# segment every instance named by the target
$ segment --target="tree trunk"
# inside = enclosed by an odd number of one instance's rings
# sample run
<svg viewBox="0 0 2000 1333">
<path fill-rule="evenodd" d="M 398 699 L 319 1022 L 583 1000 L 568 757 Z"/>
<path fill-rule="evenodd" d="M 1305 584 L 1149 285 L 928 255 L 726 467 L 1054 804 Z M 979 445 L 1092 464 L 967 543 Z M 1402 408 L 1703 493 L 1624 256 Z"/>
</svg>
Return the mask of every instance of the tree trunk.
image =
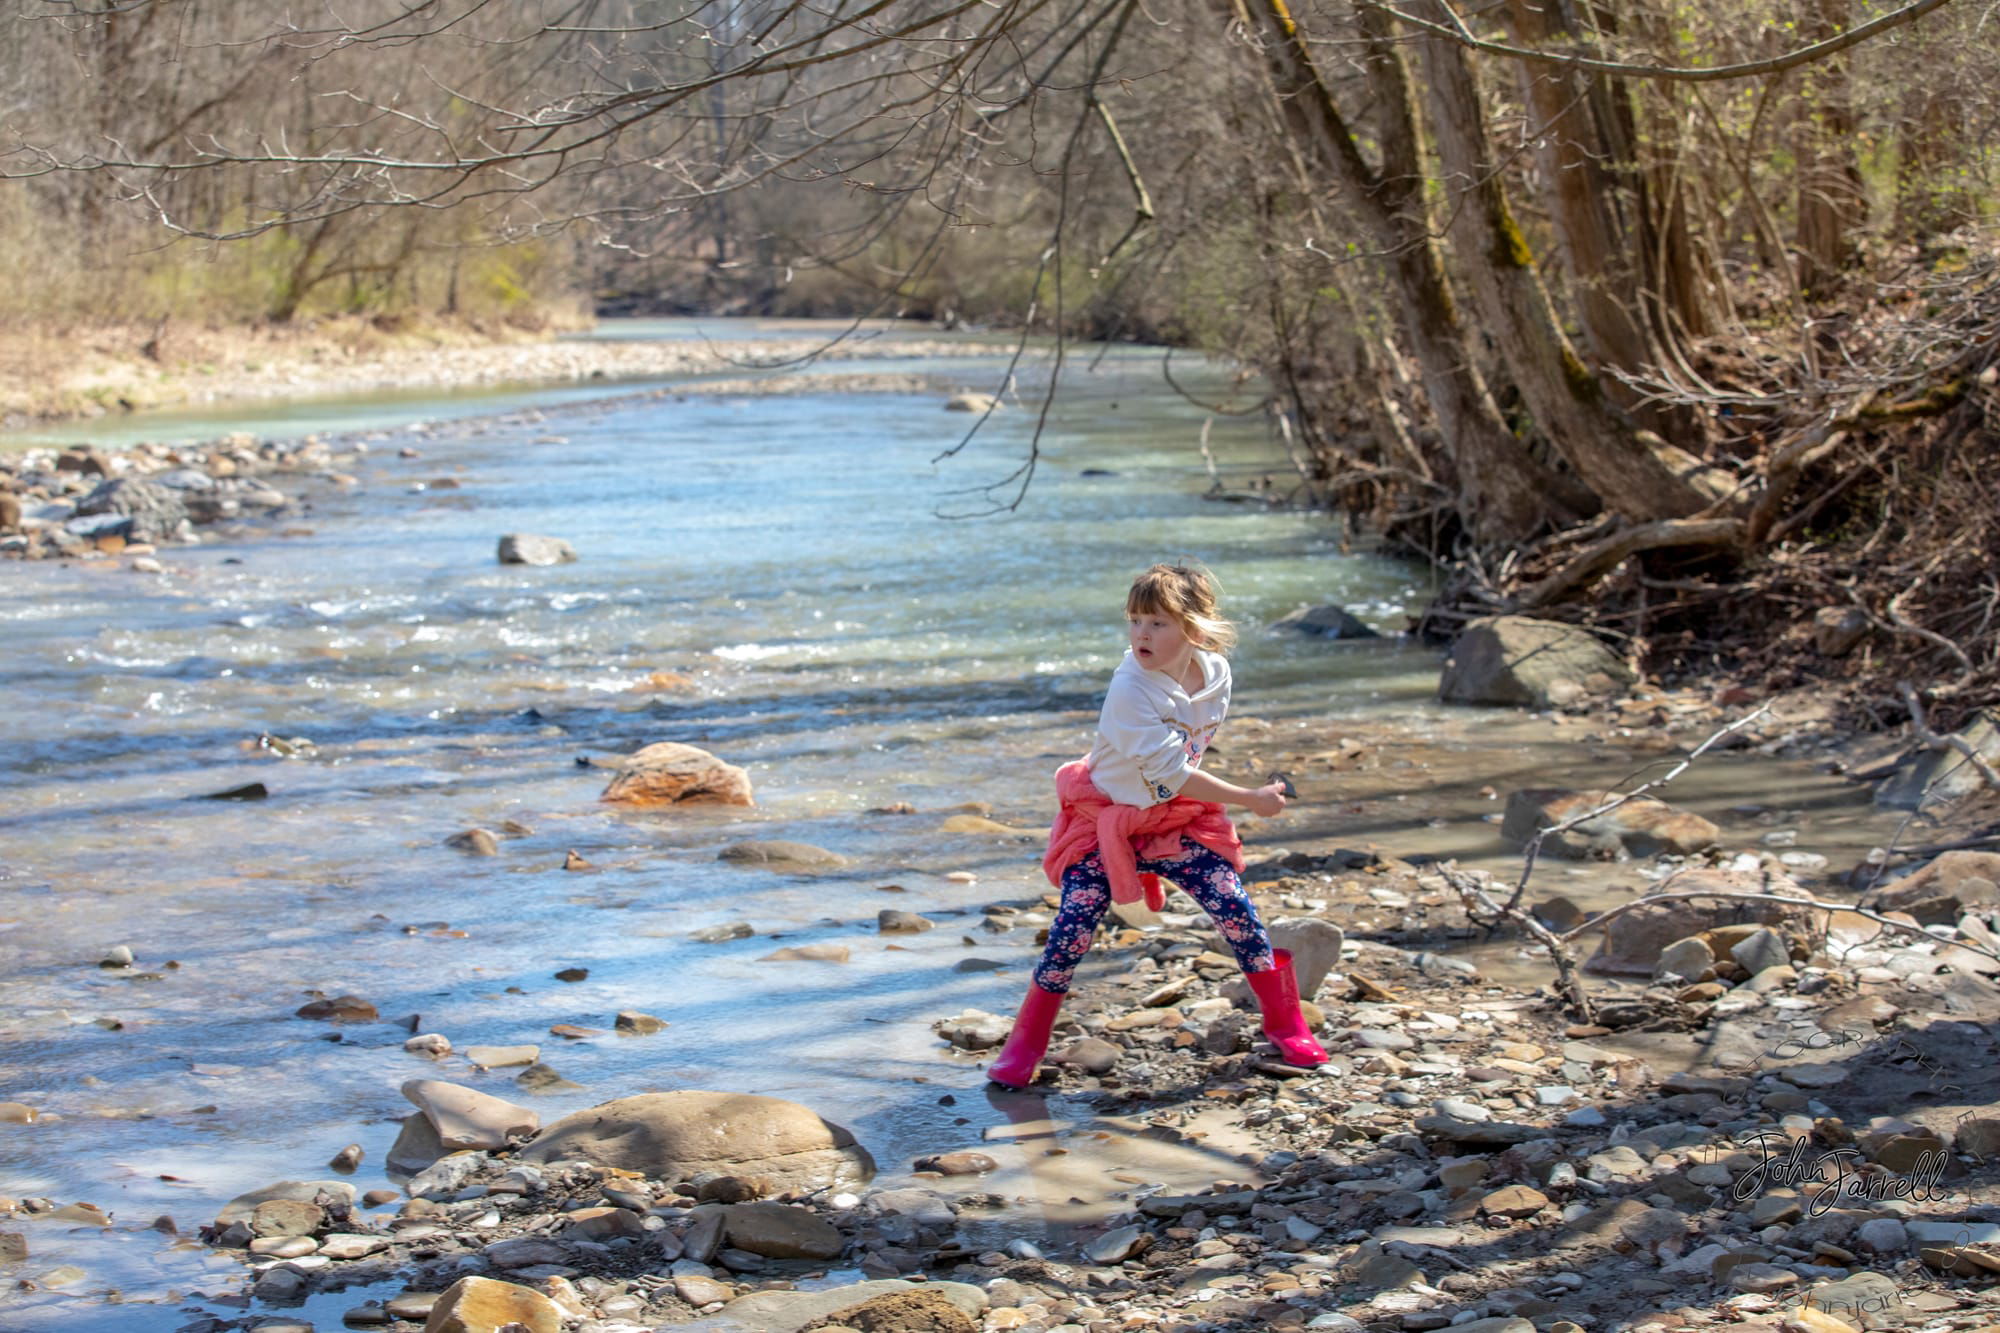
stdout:
<svg viewBox="0 0 2000 1333">
<path fill-rule="evenodd" d="M 1848 63 L 1844 56 L 1836 56 L 1807 69 L 1799 121 L 1797 159 L 1799 165 L 1796 243 L 1799 287 L 1820 296 L 1836 282 L 1850 255 L 1850 231 L 1866 221 L 1866 197 L 1852 145 L 1858 128 L 1848 84 Z M 1837 35 L 1848 27 L 1847 0 L 1805 0 L 1800 26 L 1802 39 L 1814 43 Z"/>
<path fill-rule="evenodd" d="M 1635 522 L 1681 517 L 1703 508 L 1709 501 L 1684 475 L 1695 460 L 1682 455 L 1670 463 L 1637 439 L 1633 427 L 1614 411 L 1596 374 L 1583 364 L 1561 329 L 1527 243 L 1511 213 L 1502 179 L 1503 166 L 1491 152 L 1476 84 L 1462 46 L 1447 38 L 1432 35 L 1420 38 L 1437 140 L 1449 191 L 1463 195 L 1451 210 L 1455 257 L 1468 282 L 1483 323 L 1493 337 L 1538 428 L 1604 506 Z M 1449 19 L 1440 0 L 1425 0 L 1422 12 Z"/>
<path fill-rule="evenodd" d="M 1618 183 L 1610 171 L 1605 139 L 1596 123 L 1587 80 L 1572 68 L 1522 60 L 1519 67 L 1524 98 L 1536 121 L 1538 156 L 1548 187 L 1547 196 L 1585 337 L 1595 357 L 1603 363 L 1634 371 L 1655 360 L 1633 296 L 1642 282 L 1633 247 L 1614 211 Z M 1519 45 L 1530 46 L 1573 45 L 1580 33 L 1560 0 L 1508 0 L 1509 19 Z"/>
<path fill-rule="evenodd" d="M 1933 88 L 1917 87 L 1904 90 L 1897 115 L 1897 156 L 1895 226 L 1899 234 L 1916 240 L 1971 222 L 1977 215 L 1977 203 L 1961 183 L 1969 145 L 1959 111 L 1962 104 Z M 1961 169 L 1954 180 L 1954 168 Z"/>
<path fill-rule="evenodd" d="M 1468 526 L 1484 541 L 1523 541 L 1556 518 L 1570 518 L 1559 498 L 1569 489 L 1555 472 L 1538 462 L 1509 431 L 1476 368 L 1449 289 L 1423 197 L 1421 175 L 1398 169 L 1416 157 L 1417 125 L 1400 56 L 1392 44 L 1378 43 L 1370 53 L 1369 75 L 1377 93 L 1386 168 L 1379 174 L 1369 167 L 1322 79 L 1284 0 L 1243 0 L 1247 23 L 1261 38 L 1261 50 L 1291 131 L 1306 159 L 1330 177 L 1345 207 L 1365 227 L 1376 247 L 1386 254 L 1403 331 L 1416 359 L 1446 448 Z"/>
</svg>

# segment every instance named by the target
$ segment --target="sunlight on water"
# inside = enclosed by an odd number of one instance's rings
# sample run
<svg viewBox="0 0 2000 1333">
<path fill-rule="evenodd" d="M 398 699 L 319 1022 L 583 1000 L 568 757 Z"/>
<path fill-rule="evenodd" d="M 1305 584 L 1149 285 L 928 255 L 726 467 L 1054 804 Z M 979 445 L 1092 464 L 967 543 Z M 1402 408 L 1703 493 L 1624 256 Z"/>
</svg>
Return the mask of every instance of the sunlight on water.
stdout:
<svg viewBox="0 0 2000 1333">
<path fill-rule="evenodd" d="M 1027 449 L 1029 412 L 998 413 L 960 461 L 932 463 L 966 425 L 928 395 L 657 400 L 435 433 L 407 460 L 387 441 L 353 466 L 363 485 L 243 540 L 164 552 L 164 578 L 66 562 L 8 566 L 0 583 L 1 679 L 15 724 L 0 749 L 0 944 L 13 954 L 1 986 L 0 1093 L 45 1113 L 4 1138 L 8 1193 L 98 1202 L 116 1219 L 104 1236 L 29 1226 L 34 1272 L 73 1262 L 87 1277 L 22 1308 L 48 1327 L 166 1329 L 185 1321 L 172 1305 L 104 1307 L 104 1292 L 228 1291 L 240 1266 L 146 1229 L 162 1213 L 190 1233 L 236 1191 L 313 1175 L 349 1140 L 368 1152 L 357 1186 L 377 1185 L 405 1078 L 441 1075 L 532 1102 L 544 1117 L 649 1087 L 745 1088 L 793 1098 L 855 1128 L 890 1171 L 965 1136 L 935 1104 L 938 1085 L 978 1087 L 976 1067 L 941 1057 L 928 1021 L 962 1007 L 1008 1008 L 1030 948 L 1012 936 L 960 945 L 981 903 L 1041 893 L 1037 838 L 941 837 L 935 819 L 867 816 L 899 800 L 930 810 L 979 799 L 1028 830 L 1045 823 L 1048 771 L 1085 746 L 1101 683 L 1122 650 L 1122 588 L 1145 563 L 1192 553 L 1222 572 L 1236 614 L 1251 627 L 1305 601 L 1346 600 L 1393 629 L 1422 591 L 1407 567 L 1330 552 L 1319 519 L 1198 499 L 1197 410 L 1161 392 L 1151 360 L 1119 354 L 1073 381 L 1020 512 L 966 522 L 935 517 L 951 491 L 1003 477 Z M 758 809 L 635 816 L 596 803 L 606 775 L 578 765 L 666 738 L 702 745 L 751 771 Z M 583 1092 L 534 1097 L 455 1058 L 438 1067 L 402 1052 L 403 1029 L 386 1023 L 338 1030 L 290 1017 L 310 992 L 354 993 L 464 1044 L 530 1042 Z M 716 849 L 742 837 L 800 838 L 850 857 L 850 872 L 812 881 L 718 864 Z M 1250 632 L 1239 673 L 1320 695 L 1328 651 Z M 846 941 L 849 964 L 760 962 L 770 938 L 695 945 L 690 931 L 739 918 L 788 942 Z M 494 563 L 497 536 L 515 530 L 561 535 L 581 552 L 576 564 L 528 570 Z M 1246 423 L 1221 421 L 1214 442 L 1232 481 L 1284 466 Z M 558 1041 L 551 1023 L 603 1028 L 625 1007 L 668 1018 L 661 1038 Z M 1378 647 L 1360 659 L 1368 694 L 1429 669 L 1429 653 Z M 885 904 L 932 913 L 946 927 L 884 950 L 872 917 Z M 453 832 L 518 825 L 492 859 L 444 847 Z M 271 793 L 256 803 L 198 799 L 254 781 Z M 94 966 L 118 943 L 139 958 L 131 973 Z M 955 971 L 974 952 L 1005 965 L 1000 973 Z M 312 742 L 287 760 L 258 737 Z M 560 869 L 573 848 L 596 868 L 582 875 Z M 436 419 L 435 402 L 402 404 L 410 418 Z M 455 491 L 411 488 L 449 474 Z"/>
<path fill-rule="evenodd" d="M 1356 820 L 1338 793 L 1251 840 L 1266 848 L 1288 828 L 1471 856 L 1499 854 L 1477 788 L 1558 782 L 1596 749 L 1436 704 L 1437 653 L 1393 639 L 1332 645 L 1262 628 L 1295 606 L 1336 600 L 1390 634 L 1426 599 L 1427 573 L 1382 557 L 1345 554 L 1323 517 L 1201 499 L 1200 410 L 1161 388 L 1155 353 L 1122 348 L 1067 381 L 1020 509 L 973 521 L 937 518 L 958 492 L 1003 479 L 1028 453 L 1033 410 L 997 412 L 961 458 L 933 461 L 967 426 L 931 395 L 626 400 L 382 440 L 350 468 L 362 482 L 239 540 L 163 552 L 164 577 L 68 561 L 0 567 L 0 682 L 11 723 L 0 745 L 0 1096 L 41 1110 L 39 1124 L 0 1127 L 4 1190 L 105 1206 L 115 1226 L 101 1235 L 28 1222 L 31 1274 L 74 1263 L 82 1281 L 0 1305 L 0 1326 L 171 1330 L 191 1293 L 233 1290 L 242 1266 L 148 1228 L 165 1214 L 187 1235 L 238 1191 L 310 1177 L 346 1142 L 367 1152 L 355 1186 L 376 1187 L 409 1077 L 460 1080 L 533 1105 L 545 1118 L 652 1087 L 736 1088 L 795 1099 L 854 1129 L 893 1179 L 919 1153 L 976 1145 L 984 1121 L 960 1126 L 937 1098 L 982 1087 L 976 1065 L 942 1054 L 929 1022 L 968 1006 L 1009 1013 L 1034 955 L 1030 932 L 974 936 L 981 904 L 1039 896 L 1051 770 L 1087 748 L 1104 681 L 1123 651 L 1123 590 L 1146 563 L 1193 555 L 1217 569 L 1242 637 L 1234 713 L 1292 726 L 1319 748 L 1354 729 L 1426 746 L 1439 764 Z M 758 807 L 631 814 L 600 805 L 605 761 L 660 739 L 694 743 L 748 769 Z M 536 1095 L 454 1057 L 437 1066 L 402 1051 L 407 1027 L 470 1043 L 531 1043 L 580 1090 Z M 1285 488 L 1291 469 L 1251 418 L 1217 418 L 1211 439 L 1228 486 Z M 810 879 L 721 864 L 717 850 L 743 838 L 797 838 L 850 858 L 846 870 Z M 581 558 L 547 569 L 497 565 L 494 543 L 508 531 L 562 536 Z M 312 993 L 364 995 L 386 1021 L 337 1028 L 291 1016 Z M 657 1013 L 673 1026 L 652 1039 L 551 1037 L 554 1023 L 604 1030 L 621 1008 Z M 1023 835 L 943 835 L 938 812 L 976 800 Z M 874 925 L 883 906 L 926 912 L 941 928 L 885 946 Z M 1452 758 L 1480 726 L 1506 738 L 1505 765 L 1479 772 Z M 847 963 L 762 961 L 778 947 L 846 943 Z M 474 826 L 502 832 L 499 856 L 466 856 L 444 840 Z M 436 421 L 451 404 L 412 401 L 341 409 Z M 698 945 L 690 932 L 742 919 L 752 937 Z M 325 1324 L 365 1294 L 354 1290 L 308 1307 Z M 1216 753 L 1224 766 L 1258 752 L 1229 733 Z M 129 971 L 95 966 L 121 943 L 139 960 Z M 256 782 L 263 801 L 201 799 Z M 109 1288 L 158 1304 L 106 1306 Z M 922 815 L 869 814 L 905 801 Z"/>
</svg>

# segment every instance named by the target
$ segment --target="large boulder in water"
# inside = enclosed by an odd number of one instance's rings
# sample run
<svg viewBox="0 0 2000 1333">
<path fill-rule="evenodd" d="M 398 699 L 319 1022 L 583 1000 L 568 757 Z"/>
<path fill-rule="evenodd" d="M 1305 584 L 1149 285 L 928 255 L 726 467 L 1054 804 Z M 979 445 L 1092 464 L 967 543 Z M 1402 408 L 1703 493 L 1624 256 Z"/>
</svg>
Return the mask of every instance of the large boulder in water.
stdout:
<svg viewBox="0 0 2000 1333">
<path fill-rule="evenodd" d="M 608 784 L 600 799 L 611 802 L 642 807 L 660 807 L 687 804 L 753 805 L 751 785 L 746 771 L 696 747 L 669 741 L 647 745 L 619 763 L 619 775 Z"/>
<path fill-rule="evenodd" d="M 1326 604 L 1298 609 L 1272 622 L 1272 628 L 1283 628 L 1326 639 L 1371 639 L 1381 637 L 1376 631 L 1339 605 Z"/>
<path fill-rule="evenodd" d="M 1571 704 L 1593 696 L 1617 695 L 1637 681 L 1636 673 L 1586 630 L 1570 625 L 1510 615 L 1472 621 L 1453 644 L 1439 686 L 1440 699 L 1449 702 L 1546 708 Z"/>
<path fill-rule="evenodd" d="M 578 558 L 574 549 L 566 540 L 541 535 L 516 533 L 503 535 L 499 540 L 497 554 L 498 563 L 543 566 L 573 562 Z"/>
<path fill-rule="evenodd" d="M 549 1126 L 517 1154 L 523 1161 L 538 1162 L 578 1159 L 678 1181 L 709 1171 L 768 1177 L 773 1192 L 851 1188 L 866 1183 L 874 1174 L 875 1162 L 848 1130 L 825 1120 L 801 1104 L 750 1094 L 690 1090 L 629 1096 L 578 1112 Z"/>
<path fill-rule="evenodd" d="M 154 481 L 120 478 L 104 481 L 77 503 L 76 512 L 79 517 L 117 515 L 130 519 L 119 534 L 134 542 L 162 542 L 177 538 L 190 516 L 179 493 Z M 103 533 L 119 530 L 99 527 L 96 531 Z"/>
<path fill-rule="evenodd" d="M 810 844 L 787 840 L 754 840 L 735 843 L 718 852 L 719 860 L 742 866 L 762 867 L 788 873 L 808 873 L 838 869 L 848 864 L 847 859 L 839 854 Z"/>
</svg>

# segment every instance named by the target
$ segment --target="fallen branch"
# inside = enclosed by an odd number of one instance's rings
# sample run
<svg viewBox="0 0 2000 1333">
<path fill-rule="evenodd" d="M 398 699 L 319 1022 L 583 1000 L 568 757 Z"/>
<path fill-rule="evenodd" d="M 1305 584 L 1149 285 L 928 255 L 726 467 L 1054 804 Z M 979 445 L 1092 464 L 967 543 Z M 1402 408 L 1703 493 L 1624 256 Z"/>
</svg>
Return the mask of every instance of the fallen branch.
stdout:
<svg viewBox="0 0 2000 1333">
<path fill-rule="evenodd" d="M 1480 878 L 1457 869 L 1455 863 L 1447 863 L 1437 869 L 1464 901 L 1470 917 L 1477 908 L 1489 912 L 1494 920 L 1506 919 L 1515 921 L 1541 944 L 1548 953 L 1557 970 L 1559 988 L 1569 1000 L 1573 1014 L 1583 1023 L 1595 1023 L 1595 1009 L 1582 983 L 1580 971 L 1563 938 L 1556 935 L 1529 914 L 1498 903 L 1487 893 Z"/>
<path fill-rule="evenodd" d="M 1558 571 L 1522 592 L 1516 601 L 1523 610 L 1545 606 L 1578 587 L 1592 581 L 1639 551 L 1669 547 L 1723 547 L 1741 544 L 1746 531 L 1744 521 L 1734 518 L 1665 520 L 1628 527 L 1586 549 Z"/>
<path fill-rule="evenodd" d="M 1943 941 L 1923 927 L 1852 905 L 1826 902 L 1812 897 L 1797 898 L 1776 894 L 1713 890 L 1697 890 L 1684 892 L 1652 894 L 1615 907 L 1554 938 L 1562 944 L 1581 934 L 1600 928 L 1615 918 L 1649 904 L 1700 899 L 1772 903 L 1791 907 L 1853 914 L 1890 929 L 1930 941 L 1948 943 L 2000 963 L 2000 953 L 1963 939 Z"/>
<path fill-rule="evenodd" d="M 1893 597 L 1885 604 L 1886 622 L 1875 617 L 1863 606 L 1863 610 L 1878 627 L 1917 638 L 1941 648 L 1955 658 L 1965 674 L 1969 675 L 1976 669 L 1970 659 L 1958 645 L 1942 635 L 1911 623 L 1901 612 L 1900 603 L 1921 585 L 1914 583 Z"/>
<path fill-rule="evenodd" d="M 1956 735 L 1940 735 L 1930 730 L 1920 698 L 1910 682 L 1899 682 L 1898 688 L 1910 712 L 1911 724 L 1916 735 L 1933 751 L 1951 749 L 1960 754 L 1973 768 L 1990 789 L 2000 792 L 2000 773 L 1963 737 Z"/>
</svg>

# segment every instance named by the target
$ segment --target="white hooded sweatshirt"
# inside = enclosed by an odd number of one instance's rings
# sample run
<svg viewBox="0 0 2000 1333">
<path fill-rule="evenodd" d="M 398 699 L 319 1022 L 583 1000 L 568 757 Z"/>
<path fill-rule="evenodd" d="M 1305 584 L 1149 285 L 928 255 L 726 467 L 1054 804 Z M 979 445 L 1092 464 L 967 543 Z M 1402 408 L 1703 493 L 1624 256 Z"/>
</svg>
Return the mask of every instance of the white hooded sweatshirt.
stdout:
<svg viewBox="0 0 2000 1333">
<path fill-rule="evenodd" d="M 1232 678 L 1225 657 L 1197 648 L 1194 655 L 1205 681 L 1191 696 L 1173 676 L 1143 667 L 1129 649 L 1113 676 L 1101 711 L 1095 742 L 1087 761 L 1093 783 L 1116 803 L 1146 808 L 1173 799 L 1202 758 L 1227 713 Z"/>
</svg>

